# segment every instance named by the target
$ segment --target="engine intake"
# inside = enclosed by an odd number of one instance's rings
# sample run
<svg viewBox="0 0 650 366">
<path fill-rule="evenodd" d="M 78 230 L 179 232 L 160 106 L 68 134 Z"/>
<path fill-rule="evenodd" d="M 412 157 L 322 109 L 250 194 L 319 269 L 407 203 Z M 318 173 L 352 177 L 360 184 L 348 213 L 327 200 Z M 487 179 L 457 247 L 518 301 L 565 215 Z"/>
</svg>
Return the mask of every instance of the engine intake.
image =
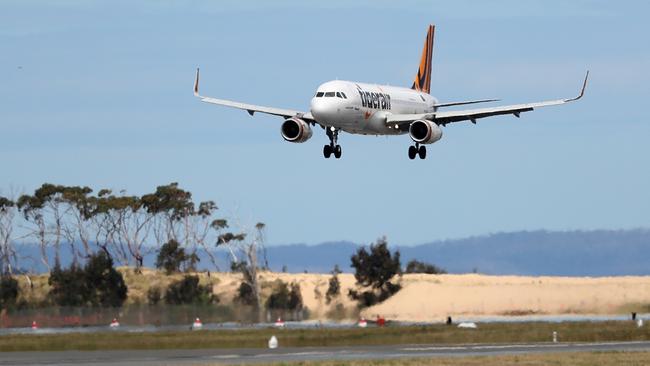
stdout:
<svg viewBox="0 0 650 366">
<path fill-rule="evenodd" d="M 441 139 L 443 134 L 442 129 L 438 125 L 431 121 L 427 120 L 416 120 L 410 124 L 409 129 L 409 133 L 412 140 L 418 143 L 425 144 L 430 144 L 435 142 Z"/>
<path fill-rule="evenodd" d="M 301 119 L 296 117 L 292 117 L 284 121 L 281 127 L 281 133 L 283 138 L 287 141 L 295 143 L 301 143 L 307 141 L 312 135 L 312 130 L 307 122 Z"/>
</svg>

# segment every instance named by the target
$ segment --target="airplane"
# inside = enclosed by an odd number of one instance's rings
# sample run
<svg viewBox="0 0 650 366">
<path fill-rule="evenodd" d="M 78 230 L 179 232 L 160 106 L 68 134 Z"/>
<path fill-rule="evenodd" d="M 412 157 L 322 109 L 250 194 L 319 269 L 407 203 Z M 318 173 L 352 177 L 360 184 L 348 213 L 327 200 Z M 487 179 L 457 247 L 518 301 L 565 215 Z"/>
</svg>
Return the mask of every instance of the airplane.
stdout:
<svg viewBox="0 0 650 366">
<path fill-rule="evenodd" d="M 408 156 L 412 161 L 417 155 L 421 159 L 425 159 L 427 153 L 425 145 L 434 143 L 443 137 L 442 127 L 454 122 L 469 121 L 475 124 L 478 119 L 499 115 L 513 115 L 519 118 L 521 113 L 531 111 L 537 108 L 563 104 L 578 100 L 583 97 L 590 71 L 587 71 L 579 96 L 572 98 L 494 107 L 457 110 L 445 110 L 449 107 L 499 101 L 494 99 L 473 100 L 441 103 L 430 94 L 432 54 L 435 25 L 429 25 L 417 73 L 410 88 L 381 85 L 339 80 L 325 82 L 318 87 L 311 101 L 309 112 L 262 106 L 203 96 L 199 94 L 199 69 L 197 68 L 193 94 L 203 102 L 245 110 L 252 116 L 257 112 L 282 117 L 281 134 L 284 140 L 294 143 L 304 143 L 312 137 L 312 127 L 319 126 L 324 130 L 330 142 L 323 147 L 323 156 L 328 159 L 332 155 L 339 160 L 343 151 L 338 143 L 338 136 L 341 131 L 353 134 L 370 135 L 409 135 L 414 144 L 408 147 Z"/>
</svg>

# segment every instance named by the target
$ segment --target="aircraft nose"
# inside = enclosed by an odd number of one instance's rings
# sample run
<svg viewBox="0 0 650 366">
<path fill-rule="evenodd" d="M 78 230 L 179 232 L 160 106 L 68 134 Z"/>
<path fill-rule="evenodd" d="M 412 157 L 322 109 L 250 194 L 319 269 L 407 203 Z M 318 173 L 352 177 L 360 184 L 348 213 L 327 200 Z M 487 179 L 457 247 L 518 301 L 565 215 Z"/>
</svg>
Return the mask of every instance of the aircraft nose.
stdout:
<svg viewBox="0 0 650 366">
<path fill-rule="evenodd" d="M 327 101 L 323 98 L 313 98 L 310 105 L 311 112 L 314 117 L 318 122 L 325 123 L 330 123 L 334 116 L 333 110 Z"/>
</svg>

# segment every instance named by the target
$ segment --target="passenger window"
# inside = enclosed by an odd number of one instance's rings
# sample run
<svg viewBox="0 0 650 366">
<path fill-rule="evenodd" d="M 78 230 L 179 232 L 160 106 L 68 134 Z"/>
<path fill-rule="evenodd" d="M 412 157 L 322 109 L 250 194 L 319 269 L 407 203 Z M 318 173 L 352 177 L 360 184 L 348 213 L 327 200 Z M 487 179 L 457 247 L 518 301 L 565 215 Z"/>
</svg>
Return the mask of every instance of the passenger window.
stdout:
<svg viewBox="0 0 650 366">
<path fill-rule="evenodd" d="M 324 93 L 322 92 L 317 92 L 316 97 L 323 97 Z"/>
<path fill-rule="evenodd" d="M 336 92 L 336 96 L 339 98 L 343 98 L 342 97 L 340 92 Z"/>
<path fill-rule="evenodd" d="M 335 97 L 335 92 L 326 92 L 324 96 L 327 97 Z"/>
<path fill-rule="evenodd" d="M 345 93 L 341 92 L 341 94 L 345 100 L 346 99 L 348 98 L 346 96 Z"/>
</svg>

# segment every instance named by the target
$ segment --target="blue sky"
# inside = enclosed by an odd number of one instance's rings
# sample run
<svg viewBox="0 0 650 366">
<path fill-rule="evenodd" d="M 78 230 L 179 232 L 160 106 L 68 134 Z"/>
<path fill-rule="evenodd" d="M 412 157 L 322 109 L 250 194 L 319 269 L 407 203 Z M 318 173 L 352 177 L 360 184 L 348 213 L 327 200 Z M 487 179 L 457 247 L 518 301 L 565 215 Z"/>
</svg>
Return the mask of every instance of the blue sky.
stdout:
<svg viewBox="0 0 650 366">
<path fill-rule="evenodd" d="M 148 193 L 157 185 L 175 181 L 194 193 L 197 200 L 215 199 L 225 215 L 248 223 L 267 222 L 268 243 L 315 243 L 341 239 L 364 243 L 386 234 L 390 242 L 403 245 L 503 231 L 543 229 L 610 229 L 650 226 L 650 122 L 643 111 L 650 96 L 648 2 L 567 1 L 384 1 L 272 2 L 72 1 L 48 2 L 2 1 L 0 12 L 0 191 L 29 192 L 44 182 L 124 189 L 136 194 Z M 289 144 L 279 136 L 280 119 L 200 103 L 190 93 L 196 66 L 201 66 L 203 94 L 267 105 L 305 110 L 318 84 L 335 78 L 410 86 L 429 22 L 437 24 L 431 93 L 442 101 L 497 97 L 510 104 L 576 95 L 586 68 L 592 72 L 586 97 L 578 103 L 523 114 L 521 120 L 508 116 L 446 126 L 443 139 L 429 148 L 427 161 L 407 159 L 408 137 L 378 137 L 342 136 L 343 160 L 323 160 L 321 150 L 327 139 L 319 129 L 306 144 Z"/>
</svg>

